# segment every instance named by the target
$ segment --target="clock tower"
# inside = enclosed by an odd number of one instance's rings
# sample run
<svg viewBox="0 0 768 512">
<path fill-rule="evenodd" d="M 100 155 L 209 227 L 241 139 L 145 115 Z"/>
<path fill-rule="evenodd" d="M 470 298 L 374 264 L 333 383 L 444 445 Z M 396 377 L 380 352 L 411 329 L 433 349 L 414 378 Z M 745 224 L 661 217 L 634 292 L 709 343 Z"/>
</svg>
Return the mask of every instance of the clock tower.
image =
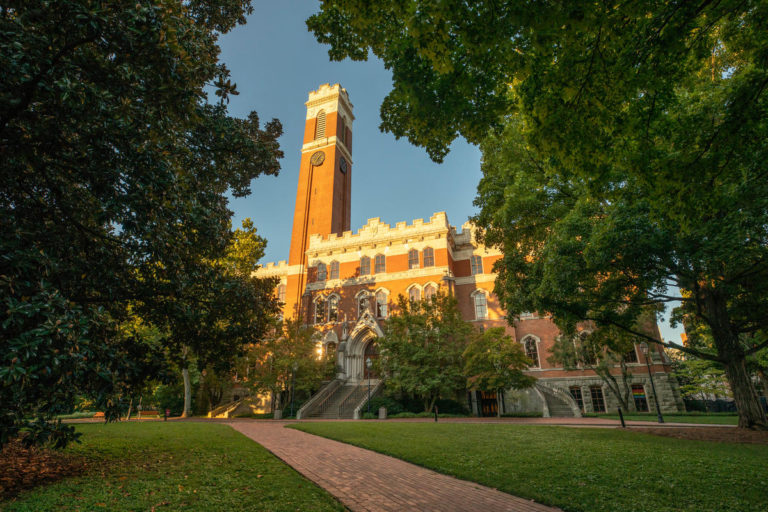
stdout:
<svg viewBox="0 0 768 512">
<path fill-rule="evenodd" d="M 340 234 L 350 229 L 352 126 L 354 118 L 347 91 L 338 84 L 333 85 L 323 84 L 315 91 L 309 92 L 303 145 L 301 151 L 301 160 L 288 265 L 298 267 L 299 279 L 294 283 L 289 283 L 288 298 L 298 302 L 304 291 L 308 264 L 306 252 L 310 236 L 317 234 L 325 236 L 333 233 Z"/>
</svg>

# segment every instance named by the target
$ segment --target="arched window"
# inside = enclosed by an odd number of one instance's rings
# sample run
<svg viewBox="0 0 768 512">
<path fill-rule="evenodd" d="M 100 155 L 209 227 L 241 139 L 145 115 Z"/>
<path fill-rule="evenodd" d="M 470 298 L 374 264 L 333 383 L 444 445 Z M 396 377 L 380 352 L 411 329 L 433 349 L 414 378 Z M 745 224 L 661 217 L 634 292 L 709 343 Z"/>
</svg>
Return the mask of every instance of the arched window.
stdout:
<svg viewBox="0 0 768 512">
<path fill-rule="evenodd" d="M 380 291 L 376 293 L 376 316 L 379 318 L 386 318 L 388 314 L 388 310 L 387 295 L 384 291 Z"/>
<path fill-rule="evenodd" d="M 418 287 L 417 286 L 413 286 L 408 291 L 409 295 L 409 299 L 411 302 L 415 302 L 420 300 L 420 291 Z"/>
<path fill-rule="evenodd" d="M 325 137 L 326 131 L 326 114 L 324 110 L 320 110 L 317 115 L 315 134 L 315 140 Z"/>
<path fill-rule="evenodd" d="M 277 289 L 277 297 L 279 301 L 284 303 L 285 301 L 286 289 L 286 285 L 284 284 L 280 284 Z"/>
<path fill-rule="evenodd" d="M 330 279 L 339 279 L 339 262 L 337 261 L 332 261 L 330 265 Z"/>
<path fill-rule="evenodd" d="M 360 261 L 360 274 L 361 276 L 370 275 L 371 271 L 370 266 L 370 258 L 366 256 L 363 256 Z"/>
<path fill-rule="evenodd" d="M 475 320 L 483 320 L 487 319 L 487 300 L 486 296 L 483 292 L 479 292 L 474 295 Z"/>
<path fill-rule="evenodd" d="M 363 293 L 365 294 L 358 296 L 358 318 L 362 316 L 364 313 L 370 309 L 370 299 L 367 293 Z"/>
<path fill-rule="evenodd" d="M 483 273 L 482 257 L 474 254 L 471 258 L 471 274 L 474 275 Z"/>
<path fill-rule="evenodd" d="M 326 265 L 323 263 L 318 263 L 317 266 L 317 280 L 320 281 L 325 281 L 327 277 L 327 272 Z"/>
<path fill-rule="evenodd" d="M 335 360 L 337 346 L 336 348 L 336 343 L 328 343 L 325 348 L 325 355 L 327 360 Z"/>
<path fill-rule="evenodd" d="M 379 254 L 375 256 L 375 264 L 374 269 L 375 273 L 382 273 L 386 272 L 386 268 L 385 257 L 383 254 Z"/>
<path fill-rule="evenodd" d="M 532 367 L 540 368 L 540 364 L 538 352 L 537 341 L 532 337 L 529 336 L 523 339 L 524 348 L 526 356 L 532 361 Z"/>
<path fill-rule="evenodd" d="M 431 284 L 428 284 L 424 289 L 424 299 L 428 301 L 431 301 L 436 294 L 437 290 L 435 286 Z"/>
<path fill-rule="evenodd" d="M 417 250 L 415 249 L 411 249 L 408 253 L 408 265 L 409 269 L 419 268 L 419 254 Z"/>
<path fill-rule="evenodd" d="M 328 301 L 328 322 L 334 322 L 338 321 L 338 313 L 339 297 L 333 294 Z"/>
<path fill-rule="evenodd" d="M 428 247 L 423 250 L 423 267 L 429 267 L 434 266 L 434 250 L 430 247 Z"/>
<path fill-rule="evenodd" d="M 314 324 L 320 324 L 325 323 L 326 307 L 326 302 L 324 298 L 320 297 L 315 302 L 315 307 Z"/>
</svg>

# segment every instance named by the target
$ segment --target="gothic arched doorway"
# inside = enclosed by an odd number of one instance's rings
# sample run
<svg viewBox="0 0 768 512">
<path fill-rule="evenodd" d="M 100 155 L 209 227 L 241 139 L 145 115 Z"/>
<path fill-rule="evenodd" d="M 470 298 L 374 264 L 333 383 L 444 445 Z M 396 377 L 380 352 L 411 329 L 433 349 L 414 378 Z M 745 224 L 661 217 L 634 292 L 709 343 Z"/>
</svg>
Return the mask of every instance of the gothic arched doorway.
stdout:
<svg viewBox="0 0 768 512">
<path fill-rule="evenodd" d="M 373 339 L 366 345 L 363 359 L 364 379 L 378 379 L 378 372 L 376 368 L 376 363 L 379 357 L 378 345 Z M 369 371 L 368 364 L 367 365 L 369 358 L 371 362 L 371 367 Z"/>
</svg>

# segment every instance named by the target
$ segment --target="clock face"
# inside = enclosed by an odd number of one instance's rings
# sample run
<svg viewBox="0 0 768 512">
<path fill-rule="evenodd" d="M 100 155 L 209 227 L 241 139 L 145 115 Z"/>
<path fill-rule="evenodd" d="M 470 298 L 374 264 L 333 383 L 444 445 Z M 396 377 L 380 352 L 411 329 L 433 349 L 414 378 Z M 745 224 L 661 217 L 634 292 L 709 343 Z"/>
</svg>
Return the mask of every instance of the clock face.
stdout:
<svg viewBox="0 0 768 512">
<path fill-rule="evenodd" d="M 347 164 L 346 160 L 342 157 L 340 160 L 340 163 L 339 167 L 341 172 L 345 174 L 346 174 L 347 170 Z"/>
<path fill-rule="evenodd" d="M 316 151 L 311 157 L 311 163 L 313 166 L 317 166 L 321 165 L 324 161 L 325 159 L 325 155 L 323 151 Z"/>
</svg>

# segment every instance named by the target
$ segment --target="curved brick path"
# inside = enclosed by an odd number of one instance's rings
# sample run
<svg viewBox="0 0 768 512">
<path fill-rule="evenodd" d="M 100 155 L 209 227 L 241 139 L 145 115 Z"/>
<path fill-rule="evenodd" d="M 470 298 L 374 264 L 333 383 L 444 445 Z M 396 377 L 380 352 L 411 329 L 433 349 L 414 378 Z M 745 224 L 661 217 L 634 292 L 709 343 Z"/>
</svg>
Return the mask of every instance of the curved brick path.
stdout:
<svg viewBox="0 0 768 512">
<path fill-rule="evenodd" d="M 282 422 L 241 421 L 228 423 L 231 427 L 256 441 L 299 472 L 336 497 L 352 511 L 484 511 L 551 512 L 560 510 L 517 497 L 474 483 L 454 478 L 384 455 L 350 445 L 308 434 L 297 430 L 284 428 Z"/>
</svg>

